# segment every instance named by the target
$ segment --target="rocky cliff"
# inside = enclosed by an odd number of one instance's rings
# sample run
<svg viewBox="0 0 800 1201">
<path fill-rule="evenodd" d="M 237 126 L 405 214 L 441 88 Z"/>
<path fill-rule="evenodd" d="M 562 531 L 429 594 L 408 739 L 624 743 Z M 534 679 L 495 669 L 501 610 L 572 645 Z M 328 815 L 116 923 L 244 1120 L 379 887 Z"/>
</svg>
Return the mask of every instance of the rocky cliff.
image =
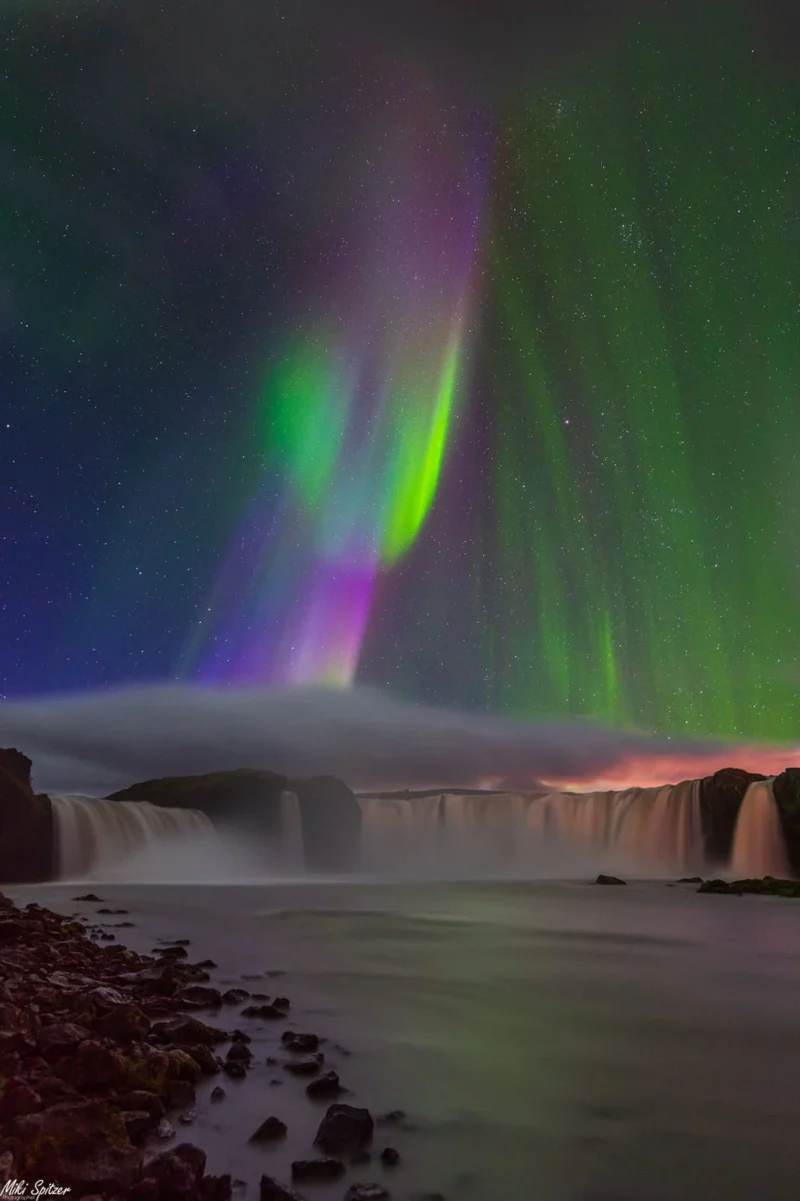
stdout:
<svg viewBox="0 0 800 1201">
<path fill-rule="evenodd" d="M 724 866 L 730 861 L 735 825 L 745 793 L 751 783 L 767 779 L 763 775 L 752 773 L 736 768 L 724 768 L 701 782 L 701 812 L 706 863 Z M 774 793 L 779 809 L 790 862 L 795 874 L 800 876 L 800 768 L 790 767 L 774 778 Z"/>
<path fill-rule="evenodd" d="M 27 883 L 51 879 L 55 873 L 54 826 L 51 804 L 48 797 L 35 794 L 31 784 L 32 761 L 17 749 L 0 749 L 0 879 L 5 883 Z"/>
</svg>

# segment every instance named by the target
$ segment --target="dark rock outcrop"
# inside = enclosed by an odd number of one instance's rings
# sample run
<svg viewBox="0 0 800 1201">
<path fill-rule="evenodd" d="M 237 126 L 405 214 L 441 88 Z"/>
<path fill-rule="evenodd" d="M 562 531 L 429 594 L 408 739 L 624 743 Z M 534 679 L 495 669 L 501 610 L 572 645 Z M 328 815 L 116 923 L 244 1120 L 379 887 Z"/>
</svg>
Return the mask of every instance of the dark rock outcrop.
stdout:
<svg viewBox="0 0 800 1201">
<path fill-rule="evenodd" d="M 735 768 L 724 768 L 701 781 L 700 803 L 705 862 L 712 864 L 727 864 L 730 860 L 736 823 L 743 798 L 750 784 L 767 778 L 762 775 Z"/>
<path fill-rule="evenodd" d="M 321 776 L 287 782 L 286 777 L 267 771 L 241 769 L 196 776 L 174 777 L 145 781 L 111 795 L 111 800 L 146 801 L 159 807 L 196 809 L 205 814 L 217 828 L 244 832 L 249 835 L 273 839 L 279 837 L 281 826 L 281 793 L 287 789 L 297 796 L 300 810 L 305 862 L 312 871 L 348 871 L 358 866 L 360 852 L 361 810 L 356 797 L 344 782 L 334 777 Z"/>
<path fill-rule="evenodd" d="M 698 893 L 725 895 L 750 895 L 773 896 L 787 898 L 800 898 L 800 883 L 796 880 L 784 880 L 766 876 L 762 878 L 741 879 L 729 881 L 714 879 L 703 882 L 697 890 Z"/>
<path fill-rule="evenodd" d="M 52 879 L 55 874 L 55 840 L 52 807 L 48 797 L 34 793 L 31 783 L 32 762 L 17 749 L 0 749 L 0 881 L 7 884 L 36 882 Z"/>
<path fill-rule="evenodd" d="M 286 777 L 272 772 L 248 769 L 164 778 L 141 782 L 112 794 L 109 800 L 146 801 L 159 807 L 196 809 L 205 814 L 217 828 L 243 831 L 251 835 L 271 838 L 279 836 L 281 819 L 281 794 L 286 787 Z"/>
<path fill-rule="evenodd" d="M 288 787 L 297 796 L 300 808 L 306 866 L 312 870 L 337 872 L 354 870 L 359 865 L 362 820 L 360 804 L 351 790 L 341 779 L 329 776 L 317 776 L 310 778 L 290 781 Z"/>
<path fill-rule="evenodd" d="M 779 807 L 790 864 L 794 872 L 800 877 L 800 767 L 789 767 L 774 779 L 774 794 Z"/>
</svg>

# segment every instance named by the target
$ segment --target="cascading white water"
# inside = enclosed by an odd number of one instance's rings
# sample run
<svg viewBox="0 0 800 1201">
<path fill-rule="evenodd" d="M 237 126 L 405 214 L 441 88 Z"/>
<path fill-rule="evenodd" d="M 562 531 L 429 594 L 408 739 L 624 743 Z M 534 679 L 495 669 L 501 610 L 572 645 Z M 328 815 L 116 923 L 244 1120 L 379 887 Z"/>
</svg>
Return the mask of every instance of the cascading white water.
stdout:
<svg viewBox="0 0 800 1201">
<path fill-rule="evenodd" d="M 791 875 L 778 805 L 774 793 L 774 778 L 750 784 L 743 799 L 736 824 L 732 854 L 731 867 L 735 874 L 742 878 L 753 878 L 768 875 L 778 878 L 786 878 Z"/>
<path fill-rule="evenodd" d="M 700 782 L 695 780 L 656 788 L 633 788 L 618 792 L 574 793 L 554 792 L 537 797 L 518 794 L 458 794 L 390 799 L 362 798 L 364 863 L 380 867 L 382 855 L 395 863 L 419 854 L 429 857 L 437 852 L 450 864 L 465 869 L 486 866 L 523 869 L 536 858 L 541 862 L 543 841 L 620 854 L 628 865 L 638 864 L 664 870 L 685 870 L 698 867 L 702 860 L 702 833 L 700 815 Z"/>
<path fill-rule="evenodd" d="M 361 865 L 369 870 L 379 870 L 403 861 L 419 864 L 436 857 L 438 828 L 443 797 L 435 795 L 403 799 L 361 798 L 360 803 L 362 811 Z"/>
<path fill-rule="evenodd" d="M 587 847 L 618 849 L 633 860 L 656 867 L 686 869 L 696 866 L 702 861 L 702 832 L 700 816 L 700 782 L 695 780 L 673 785 L 582 794 L 552 793 L 532 802 L 528 812 L 528 826 L 545 835 Z"/>
<path fill-rule="evenodd" d="M 68 879 L 84 879 L 99 876 L 147 847 L 171 838 L 189 835 L 215 836 L 212 824 L 204 814 L 190 809 L 157 807 L 146 802 L 121 801 L 51 794 L 56 836 L 58 876 Z"/>
</svg>

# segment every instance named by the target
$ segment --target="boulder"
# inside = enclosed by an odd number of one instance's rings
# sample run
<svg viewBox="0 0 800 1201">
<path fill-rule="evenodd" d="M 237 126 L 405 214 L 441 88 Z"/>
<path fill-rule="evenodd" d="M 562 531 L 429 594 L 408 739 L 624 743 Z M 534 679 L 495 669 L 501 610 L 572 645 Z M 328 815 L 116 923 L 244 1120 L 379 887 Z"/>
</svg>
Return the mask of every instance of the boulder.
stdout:
<svg viewBox="0 0 800 1201">
<path fill-rule="evenodd" d="M 282 1185 L 271 1177 L 263 1175 L 260 1182 L 259 1189 L 259 1201 L 304 1201 L 303 1197 L 292 1189 Z"/>
<path fill-rule="evenodd" d="M 300 810 L 305 861 L 306 867 L 313 871 L 325 871 L 342 872 L 357 869 L 360 859 L 361 831 L 362 815 L 359 803 L 351 789 L 340 779 L 330 776 L 317 776 L 306 779 L 292 780 L 287 787 L 297 796 Z"/>
<path fill-rule="evenodd" d="M 55 839 L 52 807 L 48 797 L 35 794 L 31 784 L 32 761 L 17 749 L 0 749 L 0 882 L 9 884 L 39 882 L 51 879 L 56 875 Z"/>
<path fill-rule="evenodd" d="M 319 1126 L 314 1143 L 329 1155 L 348 1153 L 352 1154 L 369 1145 L 372 1140 L 374 1129 L 373 1119 L 368 1109 L 344 1104 L 331 1104 Z"/>
</svg>

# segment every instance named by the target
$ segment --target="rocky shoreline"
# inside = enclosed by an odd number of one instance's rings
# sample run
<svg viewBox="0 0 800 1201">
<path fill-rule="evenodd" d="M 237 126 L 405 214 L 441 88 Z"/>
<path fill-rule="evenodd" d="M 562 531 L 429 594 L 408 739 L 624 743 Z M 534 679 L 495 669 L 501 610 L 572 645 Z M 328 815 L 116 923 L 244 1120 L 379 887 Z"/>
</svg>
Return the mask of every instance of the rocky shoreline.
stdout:
<svg viewBox="0 0 800 1201">
<path fill-rule="evenodd" d="M 343 1181 L 349 1166 L 370 1163 L 376 1129 L 404 1122 L 400 1111 L 373 1118 L 368 1109 L 340 1102 L 347 1090 L 326 1062 L 319 1035 L 294 1028 L 289 999 L 235 988 L 222 991 L 211 984 L 212 961 L 189 962 L 184 940 L 172 940 L 145 956 L 116 943 L 116 936 L 85 913 L 71 919 L 32 902 L 23 908 L 0 896 L 0 1184 L 41 1181 L 67 1191 L 72 1198 L 113 1201 L 230 1201 L 248 1188 L 263 1201 L 304 1201 L 293 1185 L 307 1181 Z M 176 1127 L 195 1125 L 198 1086 L 208 1076 L 220 1079 L 208 1096 L 208 1105 L 225 1104 L 225 1085 L 258 1069 L 246 1026 L 281 1026 L 281 1058 L 269 1057 L 265 1066 L 298 1082 L 312 1102 L 329 1101 L 306 1158 L 291 1163 L 291 1186 L 264 1174 L 257 1183 L 206 1173 L 206 1151 L 189 1141 L 176 1141 Z M 286 1136 L 287 1124 L 273 1112 L 255 1114 L 250 1144 L 273 1144 Z M 386 1180 L 342 1185 L 345 1201 L 380 1201 L 391 1196 Z M 387 1175 L 400 1161 L 396 1149 L 384 1145 L 376 1159 L 377 1175 Z M 102 905 L 101 897 L 90 894 L 73 899 L 101 914 L 121 914 Z M 212 1010 L 217 1016 L 212 1026 L 192 1012 Z M 222 1014 L 232 1016 L 223 1026 L 216 1024 Z"/>
</svg>

